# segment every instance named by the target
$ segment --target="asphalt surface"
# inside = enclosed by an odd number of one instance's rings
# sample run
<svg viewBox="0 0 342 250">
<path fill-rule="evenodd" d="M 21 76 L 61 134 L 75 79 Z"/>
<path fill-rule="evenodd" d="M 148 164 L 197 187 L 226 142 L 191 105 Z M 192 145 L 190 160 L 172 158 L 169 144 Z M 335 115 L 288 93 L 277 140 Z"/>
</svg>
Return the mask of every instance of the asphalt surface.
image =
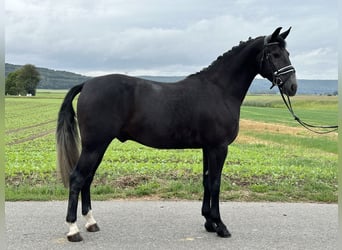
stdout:
<svg viewBox="0 0 342 250">
<path fill-rule="evenodd" d="M 115 201 L 93 202 L 93 212 L 101 231 L 94 233 L 86 232 L 84 227 L 85 221 L 81 216 L 77 221 L 84 241 L 77 243 L 71 243 L 67 241 L 66 236 L 68 229 L 65 221 L 67 202 L 6 202 L 5 206 L 7 234 L 7 248 L 16 250 L 31 249 L 133 249 L 197 249 L 251 249 L 255 250 L 280 249 L 290 250 L 295 249 L 325 249 L 337 249 L 338 209 L 336 204 L 280 203 L 253 203 L 225 202 L 221 203 L 221 216 L 232 234 L 232 238 L 218 238 L 215 233 L 207 233 L 203 226 L 204 220 L 200 213 L 202 203 L 195 201 Z"/>
</svg>

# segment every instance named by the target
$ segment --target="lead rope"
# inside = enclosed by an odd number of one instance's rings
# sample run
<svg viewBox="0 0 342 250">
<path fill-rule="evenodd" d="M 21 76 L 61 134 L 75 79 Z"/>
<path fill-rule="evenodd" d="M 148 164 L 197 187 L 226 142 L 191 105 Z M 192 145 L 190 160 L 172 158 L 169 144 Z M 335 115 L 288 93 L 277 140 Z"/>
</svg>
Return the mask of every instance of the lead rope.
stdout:
<svg viewBox="0 0 342 250">
<path fill-rule="evenodd" d="M 287 108 L 297 122 L 310 131 L 319 134 L 326 134 L 337 131 L 338 129 L 338 125 L 328 126 L 322 126 L 312 125 L 307 123 L 303 121 L 294 113 L 290 99 L 288 95 L 286 95 L 287 97 L 287 101 L 286 99 L 283 92 L 281 87 L 278 86 L 279 89 L 283 100 Z M 324 129 L 327 131 L 320 131 L 315 129 Z"/>
</svg>

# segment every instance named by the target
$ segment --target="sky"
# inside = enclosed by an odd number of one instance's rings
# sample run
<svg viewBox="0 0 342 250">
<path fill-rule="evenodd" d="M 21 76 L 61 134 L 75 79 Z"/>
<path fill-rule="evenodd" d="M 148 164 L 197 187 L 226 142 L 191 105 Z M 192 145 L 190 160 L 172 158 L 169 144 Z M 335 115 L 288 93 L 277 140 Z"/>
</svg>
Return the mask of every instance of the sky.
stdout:
<svg viewBox="0 0 342 250">
<path fill-rule="evenodd" d="M 220 55 L 237 45 L 242 40 L 270 34 L 278 27 L 293 28 L 286 40 L 291 61 L 297 71 L 297 79 L 337 79 L 338 57 L 338 0 L 327 1 L 319 0 L 302 1 L 292 0 L 283 1 L 267 0 L 114 0 L 44 0 L 10 0 L 5 3 L 6 20 L 5 37 L 5 62 L 22 65 L 29 63 L 39 67 L 75 72 L 89 76 L 96 76 L 111 73 L 122 73 L 132 75 L 184 76 L 194 73 L 209 65 Z"/>
</svg>

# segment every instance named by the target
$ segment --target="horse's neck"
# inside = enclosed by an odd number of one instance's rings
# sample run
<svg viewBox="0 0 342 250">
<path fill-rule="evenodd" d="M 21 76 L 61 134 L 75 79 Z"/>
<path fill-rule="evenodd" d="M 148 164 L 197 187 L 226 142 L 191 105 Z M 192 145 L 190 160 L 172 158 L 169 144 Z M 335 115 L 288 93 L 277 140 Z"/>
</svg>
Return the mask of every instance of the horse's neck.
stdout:
<svg viewBox="0 0 342 250">
<path fill-rule="evenodd" d="M 207 76 L 210 80 L 208 80 L 218 85 L 223 89 L 224 93 L 227 97 L 234 97 L 242 103 L 251 84 L 258 72 L 258 66 L 256 57 L 261 51 L 262 47 L 260 39 L 256 39 L 247 44 L 243 48 L 238 48 L 222 58 L 220 62 L 215 67 L 209 68 Z"/>
</svg>

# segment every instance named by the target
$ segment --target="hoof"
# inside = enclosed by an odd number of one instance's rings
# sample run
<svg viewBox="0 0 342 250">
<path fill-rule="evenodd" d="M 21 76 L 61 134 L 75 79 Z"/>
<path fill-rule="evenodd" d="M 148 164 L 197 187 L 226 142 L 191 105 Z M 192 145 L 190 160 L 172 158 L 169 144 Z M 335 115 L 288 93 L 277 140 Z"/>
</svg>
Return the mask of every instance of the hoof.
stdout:
<svg viewBox="0 0 342 250">
<path fill-rule="evenodd" d="M 206 221 L 204 225 L 204 226 L 208 233 L 209 232 L 217 232 L 216 229 L 216 225 L 212 222 L 210 222 Z"/>
<path fill-rule="evenodd" d="M 100 231 L 100 229 L 97 224 L 97 223 L 90 225 L 86 227 L 87 231 L 90 232 L 95 232 Z"/>
<path fill-rule="evenodd" d="M 83 239 L 80 234 L 81 233 L 75 233 L 77 234 L 69 235 L 68 234 L 67 239 L 71 242 L 79 242 L 83 240 Z"/>
<path fill-rule="evenodd" d="M 231 235 L 227 228 L 225 228 L 227 227 L 223 225 L 221 226 L 216 228 L 216 231 L 218 236 L 223 238 L 227 238 L 231 237 Z"/>
</svg>

